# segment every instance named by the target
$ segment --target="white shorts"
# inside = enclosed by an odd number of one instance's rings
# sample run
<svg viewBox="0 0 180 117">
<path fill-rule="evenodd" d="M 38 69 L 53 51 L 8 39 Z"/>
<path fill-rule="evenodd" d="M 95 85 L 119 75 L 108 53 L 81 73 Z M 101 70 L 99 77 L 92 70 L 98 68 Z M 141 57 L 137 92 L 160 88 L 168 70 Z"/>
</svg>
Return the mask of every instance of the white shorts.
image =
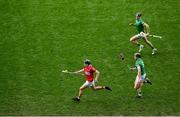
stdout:
<svg viewBox="0 0 180 117">
<path fill-rule="evenodd" d="M 143 82 L 145 79 L 146 78 L 146 74 L 143 75 L 142 74 L 140 79 L 137 75 L 135 82 L 136 83 Z"/>
<path fill-rule="evenodd" d="M 147 37 L 146 36 L 146 34 L 144 32 L 140 32 L 137 36 L 139 39 Z"/>
<path fill-rule="evenodd" d="M 95 85 L 94 79 L 92 82 L 86 81 L 83 85 L 83 86 L 92 87 L 94 85 Z"/>
</svg>

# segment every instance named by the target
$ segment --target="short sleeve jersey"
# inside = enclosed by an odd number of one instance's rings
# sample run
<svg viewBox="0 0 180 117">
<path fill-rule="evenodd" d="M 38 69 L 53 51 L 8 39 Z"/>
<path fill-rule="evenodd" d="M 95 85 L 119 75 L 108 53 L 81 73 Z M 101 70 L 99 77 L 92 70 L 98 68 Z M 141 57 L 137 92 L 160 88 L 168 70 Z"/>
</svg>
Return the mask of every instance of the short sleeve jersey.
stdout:
<svg viewBox="0 0 180 117">
<path fill-rule="evenodd" d="M 86 79 L 87 81 L 92 82 L 94 79 L 94 74 L 96 70 L 92 65 L 88 65 L 90 66 L 85 66 L 84 68 Z"/>
<path fill-rule="evenodd" d="M 135 64 L 136 68 L 140 67 L 141 71 L 141 75 L 144 75 L 145 73 L 145 68 L 143 60 L 140 58 L 136 60 Z"/>
<path fill-rule="evenodd" d="M 135 25 L 138 32 L 138 33 L 143 32 L 144 32 L 144 28 L 143 24 L 144 22 L 140 19 L 138 20 L 136 20 Z"/>
</svg>

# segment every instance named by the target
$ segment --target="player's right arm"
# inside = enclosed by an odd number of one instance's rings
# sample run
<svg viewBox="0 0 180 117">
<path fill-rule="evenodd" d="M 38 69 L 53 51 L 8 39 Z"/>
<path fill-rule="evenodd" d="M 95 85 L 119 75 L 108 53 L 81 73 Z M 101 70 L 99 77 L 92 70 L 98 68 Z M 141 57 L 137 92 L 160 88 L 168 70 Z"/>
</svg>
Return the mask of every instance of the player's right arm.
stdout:
<svg viewBox="0 0 180 117">
<path fill-rule="evenodd" d="M 84 71 L 84 69 L 81 69 L 81 70 L 73 72 L 75 74 L 82 74 Z"/>
<path fill-rule="evenodd" d="M 131 67 L 130 70 L 132 72 L 138 68 L 135 67 Z"/>
<path fill-rule="evenodd" d="M 143 24 L 144 30 L 147 36 L 150 34 L 150 29 L 148 24 L 144 22 Z"/>
<path fill-rule="evenodd" d="M 135 23 L 131 23 L 128 25 L 132 26 L 135 26 Z"/>
</svg>

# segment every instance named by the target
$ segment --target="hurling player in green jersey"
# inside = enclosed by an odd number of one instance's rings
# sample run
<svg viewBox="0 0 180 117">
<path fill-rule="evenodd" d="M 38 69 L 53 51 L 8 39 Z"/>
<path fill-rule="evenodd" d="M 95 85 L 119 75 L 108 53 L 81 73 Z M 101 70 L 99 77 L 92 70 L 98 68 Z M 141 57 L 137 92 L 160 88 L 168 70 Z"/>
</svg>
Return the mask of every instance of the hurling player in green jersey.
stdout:
<svg viewBox="0 0 180 117">
<path fill-rule="evenodd" d="M 132 71 L 137 70 L 138 73 L 135 80 L 134 84 L 134 88 L 137 92 L 137 97 L 140 98 L 142 97 L 141 89 L 144 83 L 148 83 L 152 85 L 151 81 L 146 77 L 146 75 L 144 63 L 142 59 L 141 58 L 141 54 L 139 53 L 135 53 L 134 55 L 135 63 L 135 67 L 129 69 Z"/>
<path fill-rule="evenodd" d="M 130 42 L 139 46 L 139 52 L 141 52 L 144 46 L 139 44 L 138 40 L 141 39 L 143 39 L 152 49 L 152 54 L 154 55 L 157 51 L 157 50 L 153 45 L 148 39 L 149 33 L 150 33 L 149 26 L 147 23 L 143 22 L 143 20 L 141 18 L 142 14 L 141 16 L 141 13 L 138 12 L 136 15 L 136 19 L 135 23 L 131 23 L 128 25 L 136 26 L 136 28 L 138 32 L 138 34 L 130 38 Z"/>
</svg>

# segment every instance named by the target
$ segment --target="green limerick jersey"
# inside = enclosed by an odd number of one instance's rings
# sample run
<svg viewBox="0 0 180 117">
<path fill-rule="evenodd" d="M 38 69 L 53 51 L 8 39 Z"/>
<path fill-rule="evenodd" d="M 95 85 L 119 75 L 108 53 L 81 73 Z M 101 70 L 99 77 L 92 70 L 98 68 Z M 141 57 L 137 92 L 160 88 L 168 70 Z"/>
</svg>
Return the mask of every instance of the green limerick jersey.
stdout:
<svg viewBox="0 0 180 117">
<path fill-rule="evenodd" d="M 144 23 L 141 19 L 137 20 L 136 19 L 135 25 L 137 29 L 138 32 L 141 33 L 139 32 L 144 32 L 143 22 Z"/>
<path fill-rule="evenodd" d="M 141 71 L 141 75 L 144 75 L 145 73 L 145 68 L 143 60 L 140 58 L 138 60 L 137 58 L 135 65 L 136 67 L 140 66 Z"/>
</svg>

